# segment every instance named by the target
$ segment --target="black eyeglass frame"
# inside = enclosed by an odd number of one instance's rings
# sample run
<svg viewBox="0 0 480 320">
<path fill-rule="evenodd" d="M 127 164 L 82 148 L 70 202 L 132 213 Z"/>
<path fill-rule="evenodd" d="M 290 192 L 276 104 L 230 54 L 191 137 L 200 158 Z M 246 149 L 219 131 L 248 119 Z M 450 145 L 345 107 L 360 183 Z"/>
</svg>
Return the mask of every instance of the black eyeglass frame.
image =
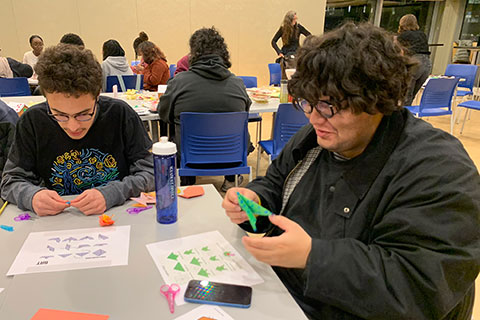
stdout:
<svg viewBox="0 0 480 320">
<path fill-rule="evenodd" d="M 82 122 L 90 121 L 93 117 L 96 111 L 97 106 L 98 102 L 98 99 L 96 99 L 94 105 L 93 110 L 91 113 L 81 114 L 69 115 L 65 115 L 53 114 L 51 111 L 48 101 L 46 101 L 47 107 L 47 115 L 51 117 L 54 120 L 58 122 L 67 122 L 69 121 L 71 117 L 77 121 Z M 78 119 L 78 117 L 82 117 L 83 116 L 88 116 L 88 119 Z M 63 117 L 66 119 L 59 119 L 56 117 Z"/>
<path fill-rule="evenodd" d="M 307 100 L 303 99 L 295 99 L 295 102 L 300 109 L 307 114 L 312 114 L 314 108 L 319 114 L 325 118 L 329 119 L 331 118 L 340 111 L 339 108 L 338 108 L 329 102 L 324 100 L 318 100 L 316 104 L 313 107 Z"/>
</svg>

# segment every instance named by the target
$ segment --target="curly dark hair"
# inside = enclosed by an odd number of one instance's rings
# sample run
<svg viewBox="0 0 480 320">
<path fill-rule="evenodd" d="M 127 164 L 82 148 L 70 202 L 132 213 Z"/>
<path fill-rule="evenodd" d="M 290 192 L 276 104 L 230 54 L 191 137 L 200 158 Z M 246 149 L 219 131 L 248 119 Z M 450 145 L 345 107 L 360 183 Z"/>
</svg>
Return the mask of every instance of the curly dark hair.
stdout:
<svg viewBox="0 0 480 320">
<path fill-rule="evenodd" d="M 190 49 L 190 56 L 189 60 L 190 66 L 203 56 L 213 54 L 217 55 L 221 57 L 226 67 L 229 68 L 231 67 L 230 57 L 228 49 L 224 39 L 216 29 L 212 26 L 211 28 L 203 28 L 198 30 L 194 32 L 189 41 Z"/>
<path fill-rule="evenodd" d="M 142 55 L 145 62 L 145 63 L 150 64 L 156 60 L 161 59 L 167 62 L 166 56 L 165 55 L 158 46 L 157 46 L 152 42 L 148 41 L 144 41 L 139 45 L 137 49 L 138 53 Z"/>
<path fill-rule="evenodd" d="M 348 109 L 357 114 L 364 112 L 371 114 L 379 112 L 386 115 L 402 108 L 402 102 L 407 91 L 416 62 L 407 56 L 402 55 L 400 47 L 393 41 L 393 36 L 382 29 L 367 23 L 357 24 L 347 23 L 340 28 L 319 36 L 308 37 L 298 52 L 297 68 L 288 85 L 289 92 L 293 97 L 305 99 L 311 103 L 318 101 L 322 96 L 330 96 L 330 101 L 340 109 Z"/>
<path fill-rule="evenodd" d="M 102 70 L 100 65 L 90 50 L 86 49 L 82 49 L 77 46 L 62 43 L 55 46 L 47 48 L 40 56 L 35 66 L 35 70 L 38 76 L 38 81 L 43 93 L 62 93 L 76 97 L 86 94 L 90 94 L 94 97 L 98 96 L 102 87 Z"/>
<path fill-rule="evenodd" d="M 63 35 L 61 39 L 60 38 L 60 43 L 75 45 L 76 45 L 82 48 L 82 49 L 86 46 L 81 38 L 81 37 L 76 34 L 72 33 L 68 33 L 64 35 Z"/>
</svg>

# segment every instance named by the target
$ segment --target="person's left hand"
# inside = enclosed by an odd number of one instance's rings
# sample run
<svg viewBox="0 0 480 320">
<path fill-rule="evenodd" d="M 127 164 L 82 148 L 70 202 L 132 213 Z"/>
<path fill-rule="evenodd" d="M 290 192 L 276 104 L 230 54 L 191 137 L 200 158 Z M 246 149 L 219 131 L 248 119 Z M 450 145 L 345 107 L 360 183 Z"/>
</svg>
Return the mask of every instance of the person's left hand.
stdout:
<svg viewBox="0 0 480 320">
<path fill-rule="evenodd" d="M 71 201 L 70 205 L 77 208 L 86 215 L 99 214 L 103 214 L 106 209 L 106 202 L 104 197 L 100 191 L 96 189 L 90 189 L 83 192 L 77 197 Z"/>
<path fill-rule="evenodd" d="M 278 266 L 288 268 L 305 268 L 307 260 L 311 250 L 311 245 L 312 239 L 299 224 L 283 216 L 275 215 L 269 216 L 270 222 L 285 231 L 282 235 L 275 237 L 253 238 L 246 236 L 241 239 L 246 249 L 258 260 L 273 266 Z"/>
</svg>

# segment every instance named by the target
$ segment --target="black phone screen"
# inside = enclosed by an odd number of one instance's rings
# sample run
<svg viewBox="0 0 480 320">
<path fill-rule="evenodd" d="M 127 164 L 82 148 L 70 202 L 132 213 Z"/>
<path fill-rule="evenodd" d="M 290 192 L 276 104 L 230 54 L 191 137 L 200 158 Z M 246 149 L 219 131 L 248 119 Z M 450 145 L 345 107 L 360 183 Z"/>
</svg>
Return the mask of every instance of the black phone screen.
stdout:
<svg viewBox="0 0 480 320">
<path fill-rule="evenodd" d="M 226 304 L 250 306 L 252 293 L 252 288 L 247 286 L 234 285 L 207 281 L 205 280 L 191 280 L 189 283 L 185 293 L 185 299 L 209 302 L 220 302 Z"/>
</svg>

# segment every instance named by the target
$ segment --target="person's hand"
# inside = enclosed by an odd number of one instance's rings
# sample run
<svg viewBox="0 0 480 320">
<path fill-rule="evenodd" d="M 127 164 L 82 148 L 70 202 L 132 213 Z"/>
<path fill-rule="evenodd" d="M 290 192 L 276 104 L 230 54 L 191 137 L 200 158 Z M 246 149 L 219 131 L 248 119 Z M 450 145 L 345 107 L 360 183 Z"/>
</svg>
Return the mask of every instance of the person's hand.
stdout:
<svg viewBox="0 0 480 320">
<path fill-rule="evenodd" d="M 311 250 L 311 245 L 312 239 L 299 224 L 283 216 L 276 215 L 269 216 L 270 222 L 285 231 L 282 235 L 274 237 L 255 238 L 251 238 L 247 236 L 243 237 L 242 241 L 246 249 L 258 260 L 273 266 L 278 266 L 288 268 L 305 268 L 307 260 Z"/>
<path fill-rule="evenodd" d="M 44 189 L 38 192 L 33 196 L 32 203 L 33 209 L 38 216 L 56 215 L 60 213 L 69 206 L 66 200 L 62 199 L 56 191 Z"/>
<path fill-rule="evenodd" d="M 283 53 L 279 53 L 278 56 L 278 58 L 284 58 L 284 57 Z"/>
<path fill-rule="evenodd" d="M 233 223 L 238 224 L 242 223 L 248 220 L 246 213 L 241 209 L 238 203 L 238 199 L 237 192 L 238 192 L 247 198 L 259 203 L 259 198 L 256 193 L 246 188 L 230 188 L 227 192 L 223 201 L 222 206 L 225 210 L 227 215 Z"/>
<path fill-rule="evenodd" d="M 104 197 L 100 191 L 96 189 L 90 189 L 83 192 L 73 200 L 71 202 L 71 206 L 75 207 L 79 210 L 86 215 L 99 214 L 103 214 L 106 209 L 106 201 Z"/>
<path fill-rule="evenodd" d="M 136 72 L 139 73 L 143 71 L 144 71 L 145 67 L 144 66 L 139 64 L 140 65 L 136 65 L 135 68 Z"/>
</svg>

